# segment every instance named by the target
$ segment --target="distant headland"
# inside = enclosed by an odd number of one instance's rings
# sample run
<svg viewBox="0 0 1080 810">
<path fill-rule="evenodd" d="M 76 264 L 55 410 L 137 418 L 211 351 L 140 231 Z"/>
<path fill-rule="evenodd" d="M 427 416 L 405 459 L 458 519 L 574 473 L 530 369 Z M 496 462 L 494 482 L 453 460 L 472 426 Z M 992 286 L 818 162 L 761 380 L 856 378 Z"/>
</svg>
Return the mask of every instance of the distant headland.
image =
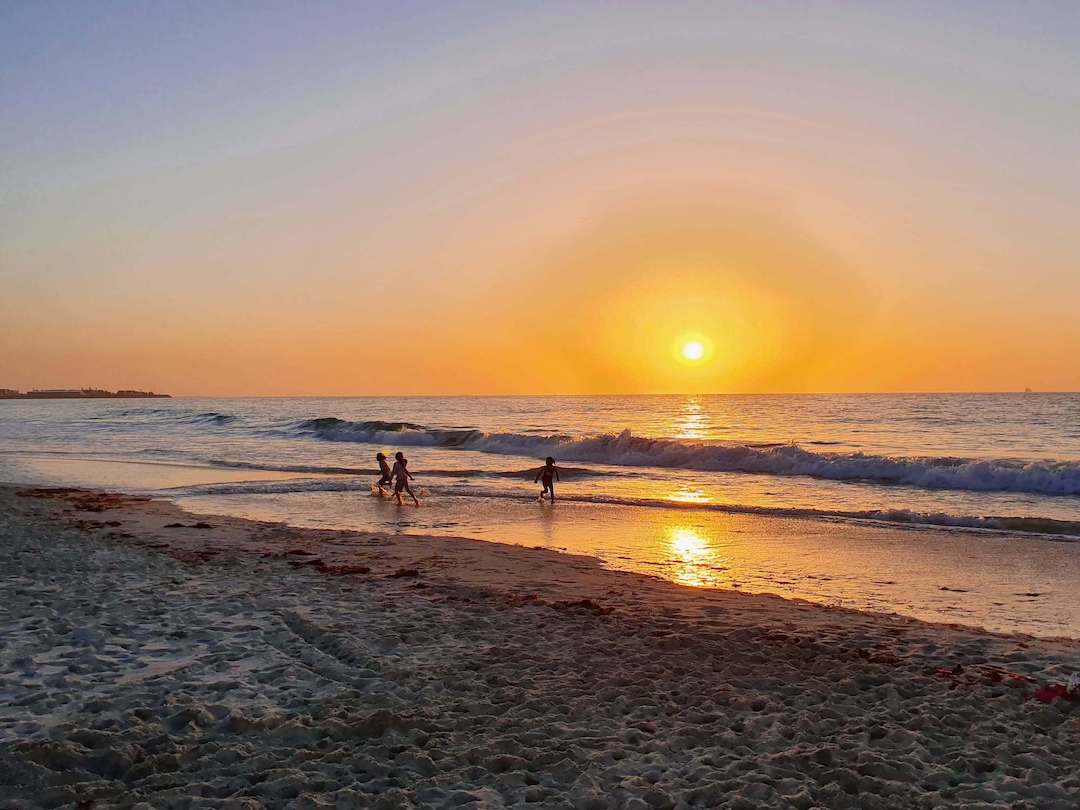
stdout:
<svg viewBox="0 0 1080 810">
<path fill-rule="evenodd" d="M 170 395 L 136 390 L 119 390 L 114 392 L 100 389 L 87 388 L 81 389 L 34 389 L 24 393 L 17 390 L 0 388 L 0 399 L 103 399 L 126 398 L 170 398 Z"/>
</svg>

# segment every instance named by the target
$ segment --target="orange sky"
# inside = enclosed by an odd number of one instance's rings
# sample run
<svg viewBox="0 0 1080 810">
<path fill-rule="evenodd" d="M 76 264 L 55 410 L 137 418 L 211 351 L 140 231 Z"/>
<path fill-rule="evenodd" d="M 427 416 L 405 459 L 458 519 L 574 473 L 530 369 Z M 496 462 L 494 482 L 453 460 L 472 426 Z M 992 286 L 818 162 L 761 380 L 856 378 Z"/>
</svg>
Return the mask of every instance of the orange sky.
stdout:
<svg viewBox="0 0 1080 810">
<path fill-rule="evenodd" d="M 389 18 L 372 28 L 361 18 L 294 21 L 343 42 L 280 61 L 237 62 L 234 39 L 286 48 L 291 19 L 192 18 L 182 47 L 160 21 L 105 19 L 100 40 L 70 54 L 56 29 L 23 19 L 23 44 L 5 58 L 4 100 L 18 121 L 3 137 L 5 185 L 0 241 L 0 387 L 145 387 L 179 394 L 262 395 L 1015 390 L 1080 390 L 1080 240 L 1076 235 L 1080 174 L 1069 133 L 1080 125 L 1077 53 L 1050 23 L 1014 38 L 956 12 L 929 25 L 898 10 L 842 10 L 783 27 L 772 9 L 701 10 L 693 20 L 636 5 L 631 12 L 592 6 L 571 19 L 550 10 L 472 21 L 451 37 L 443 26 L 463 21 Z M 677 344 L 688 335 L 705 340 L 709 355 L 697 365 L 678 361 Z"/>
</svg>

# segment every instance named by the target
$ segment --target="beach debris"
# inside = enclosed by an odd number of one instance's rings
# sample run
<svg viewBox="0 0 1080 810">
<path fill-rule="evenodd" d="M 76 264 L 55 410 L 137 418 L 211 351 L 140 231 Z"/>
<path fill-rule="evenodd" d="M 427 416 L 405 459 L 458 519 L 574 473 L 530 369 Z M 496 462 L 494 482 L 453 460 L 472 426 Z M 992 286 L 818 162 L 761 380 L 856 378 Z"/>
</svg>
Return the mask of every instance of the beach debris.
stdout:
<svg viewBox="0 0 1080 810">
<path fill-rule="evenodd" d="M 1012 687 L 1021 687 L 1034 684 L 1035 680 L 1030 676 L 989 665 L 977 665 L 966 668 L 959 663 L 951 667 L 936 668 L 927 673 L 936 678 L 950 682 L 952 689 L 962 685 L 970 686 L 999 683 Z"/>
<path fill-rule="evenodd" d="M 327 565 L 319 561 L 320 570 L 325 574 L 329 576 L 343 576 L 367 574 L 371 572 L 370 567 L 363 565 Z"/>
<path fill-rule="evenodd" d="M 182 528 L 205 529 L 210 529 L 215 528 L 210 524 L 202 521 L 190 524 L 185 524 L 180 522 L 176 522 L 164 525 L 164 528 Z"/>
<path fill-rule="evenodd" d="M 937 668 L 933 673 L 934 677 L 944 680 L 953 682 L 954 685 L 958 685 L 960 676 L 964 675 L 964 669 L 961 664 L 957 664 L 953 667 L 949 668 Z"/>
<path fill-rule="evenodd" d="M 557 610 L 563 610 L 582 609 L 592 611 L 601 614 L 608 614 L 613 612 L 614 608 L 602 605 L 591 599 L 586 598 L 575 600 L 568 600 L 558 601 L 550 603 L 550 607 Z"/>
<path fill-rule="evenodd" d="M 855 651 L 856 655 L 870 663 L 875 663 L 889 665 L 896 665 L 900 663 L 902 659 L 898 656 L 890 652 L 877 649 L 871 649 L 869 650 L 860 648 Z"/>
<path fill-rule="evenodd" d="M 519 607 L 529 605 L 542 604 L 541 596 L 535 592 L 520 593 L 514 592 L 504 594 L 504 599 L 507 604 L 514 607 Z"/>
<path fill-rule="evenodd" d="M 123 525 L 122 521 L 113 520 L 109 521 L 86 520 L 80 519 L 69 519 L 68 525 L 78 529 L 87 530 L 100 530 L 109 527 L 115 528 Z"/>
<path fill-rule="evenodd" d="M 1044 703 L 1052 703 L 1059 700 L 1066 700 L 1080 702 L 1080 673 L 1073 673 L 1065 684 L 1055 683 L 1043 686 L 1034 692 L 1032 696 L 1034 700 Z"/>
<path fill-rule="evenodd" d="M 1058 700 L 1080 701 L 1080 691 L 1070 692 L 1067 685 L 1058 683 L 1048 685 L 1044 686 L 1035 691 L 1032 696 L 1034 700 L 1044 703 L 1052 703 Z"/>
<path fill-rule="evenodd" d="M 57 499 L 67 501 L 74 510 L 87 512 L 100 512 L 150 500 L 147 497 L 98 492 L 68 488 L 60 488 L 41 487 L 20 489 L 15 492 L 18 497 L 45 499 Z"/>
<path fill-rule="evenodd" d="M 83 491 L 72 488 L 62 488 L 58 487 L 52 488 L 45 487 L 41 488 L 28 488 L 17 490 L 15 494 L 19 497 L 42 498 L 62 498 L 74 495 L 80 495 Z"/>
<path fill-rule="evenodd" d="M 971 687 L 990 684 L 1000 684 L 1014 688 L 1036 687 L 1030 696 L 1033 700 L 1042 703 L 1051 703 L 1061 700 L 1080 702 L 1080 674 L 1074 674 L 1066 684 L 1058 683 L 1038 685 L 1036 679 L 1025 674 L 1013 672 L 989 665 L 976 665 L 965 668 L 961 663 L 951 667 L 936 668 L 930 673 L 933 677 L 949 682 L 951 690 L 963 686 Z"/>
<path fill-rule="evenodd" d="M 982 665 L 979 669 L 987 683 L 1005 683 L 1008 685 L 1017 686 L 1035 682 L 1030 676 L 1013 672 L 989 665 Z"/>
<path fill-rule="evenodd" d="M 355 565 L 343 564 L 335 565 L 327 563 L 313 551 L 298 548 L 277 552 L 268 552 L 261 555 L 263 558 L 278 559 L 289 557 L 308 557 L 312 559 L 289 560 L 289 565 L 296 568 L 305 567 L 312 567 L 329 576 L 341 576 L 367 574 L 371 572 L 370 567 L 365 565 Z"/>
<path fill-rule="evenodd" d="M 388 578 L 414 578 L 420 576 L 420 570 L 413 568 L 402 568 L 388 575 Z"/>
</svg>

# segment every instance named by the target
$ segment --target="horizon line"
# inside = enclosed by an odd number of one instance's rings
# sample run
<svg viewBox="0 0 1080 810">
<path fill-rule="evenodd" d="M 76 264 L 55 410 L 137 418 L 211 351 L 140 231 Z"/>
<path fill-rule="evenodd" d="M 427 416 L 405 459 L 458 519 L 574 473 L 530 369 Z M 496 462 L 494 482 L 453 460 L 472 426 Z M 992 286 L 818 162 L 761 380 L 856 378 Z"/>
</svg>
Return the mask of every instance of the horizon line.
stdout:
<svg viewBox="0 0 1080 810">
<path fill-rule="evenodd" d="M 931 390 L 863 391 L 786 391 L 670 392 L 615 392 L 593 393 L 492 393 L 470 394 L 457 393 L 353 394 L 170 394 L 168 398 L 179 399 L 344 399 L 363 398 L 367 399 L 436 398 L 526 398 L 553 397 L 577 398 L 598 397 L 679 397 L 712 396 L 906 396 L 929 395 L 948 396 L 971 395 L 1010 395 L 1031 394 L 1054 395 L 1080 394 L 1080 390 L 1040 390 L 1009 389 L 1003 390 Z"/>
</svg>

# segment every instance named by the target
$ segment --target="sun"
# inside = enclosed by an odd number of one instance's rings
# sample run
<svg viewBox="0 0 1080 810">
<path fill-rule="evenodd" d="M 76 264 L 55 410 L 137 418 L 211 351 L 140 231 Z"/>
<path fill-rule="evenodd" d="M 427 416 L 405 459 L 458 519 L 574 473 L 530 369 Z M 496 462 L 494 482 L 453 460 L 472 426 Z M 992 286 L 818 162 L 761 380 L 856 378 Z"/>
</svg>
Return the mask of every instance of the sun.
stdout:
<svg viewBox="0 0 1080 810">
<path fill-rule="evenodd" d="M 705 354 L 705 348 L 703 342 L 696 340 L 685 341 L 681 348 L 681 353 L 684 358 L 689 361 L 694 362 L 701 360 Z"/>
<path fill-rule="evenodd" d="M 711 363 L 714 355 L 714 344 L 711 338 L 703 332 L 697 331 L 686 331 L 674 338 L 670 345 L 672 359 L 685 367 L 705 367 L 707 363 Z"/>
</svg>

